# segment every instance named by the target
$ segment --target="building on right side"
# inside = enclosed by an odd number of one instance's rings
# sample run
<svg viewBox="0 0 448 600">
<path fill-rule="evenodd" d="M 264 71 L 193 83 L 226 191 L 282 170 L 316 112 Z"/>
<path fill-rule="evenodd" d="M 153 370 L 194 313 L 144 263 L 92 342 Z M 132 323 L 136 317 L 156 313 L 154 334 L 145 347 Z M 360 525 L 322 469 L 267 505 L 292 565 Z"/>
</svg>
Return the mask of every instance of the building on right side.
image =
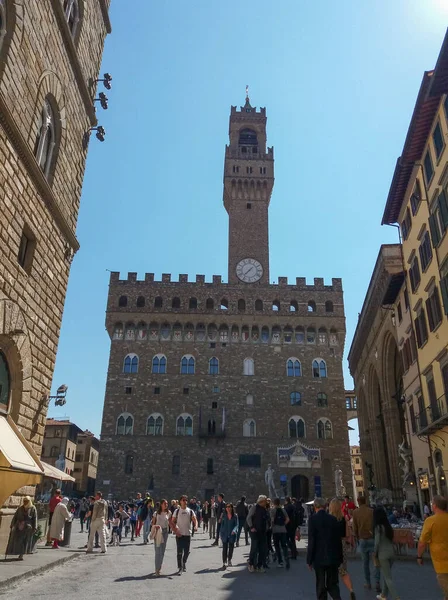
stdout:
<svg viewBox="0 0 448 600">
<path fill-rule="evenodd" d="M 404 304 L 397 305 L 397 311 L 409 311 L 410 321 L 408 334 L 415 335 L 418 375 L 405 400 L 409 407 L 411 434 L 428 442 L 428 474 L 420 473 L 418 484 L 432 494 L 447 494 L 446 478 L 448 459 L 448 407 L 447 402 L 448 386 L 448 150 L 446 142 L 448 135 L 448 36 L 447 32 L 434 70 L 424 73 L 402 152 L 396 165 L 381 224 L 392 225 L 399 224 L 402 240 L 403 271 L 405 275 L 403 295 Z M 409 363 L 403 355 L 403 367 Z"/>
</svg>

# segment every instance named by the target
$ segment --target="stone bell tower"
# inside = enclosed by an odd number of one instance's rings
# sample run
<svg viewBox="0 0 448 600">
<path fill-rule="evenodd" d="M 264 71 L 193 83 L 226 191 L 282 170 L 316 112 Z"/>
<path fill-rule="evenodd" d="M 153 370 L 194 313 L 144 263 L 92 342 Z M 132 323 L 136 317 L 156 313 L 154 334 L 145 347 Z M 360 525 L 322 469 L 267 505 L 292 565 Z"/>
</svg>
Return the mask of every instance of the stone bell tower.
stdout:
<svg viewBox="0 0 448 600">
<path fill-rule="evenodd" d="M 230 143 L 226 146 L 224 172 L 224 204 L 229 216 L 229 248 L 228 279 L 229 283 L 239 283 L 243 285 L 269 284 L 268 209 L 274 182 L 274 155 L 273 148 L 266 148 L 266 109 L 252 107 L 247 94 L 245 105 L 238 110 L 232 105 L 229 126 Z"/>
</svg>

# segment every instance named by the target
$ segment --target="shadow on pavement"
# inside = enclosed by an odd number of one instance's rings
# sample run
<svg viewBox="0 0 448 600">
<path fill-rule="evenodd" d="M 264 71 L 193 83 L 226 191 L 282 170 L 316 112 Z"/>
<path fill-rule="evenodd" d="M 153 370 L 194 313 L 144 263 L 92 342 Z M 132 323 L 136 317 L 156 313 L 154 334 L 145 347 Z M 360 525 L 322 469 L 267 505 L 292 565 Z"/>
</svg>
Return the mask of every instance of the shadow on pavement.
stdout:
<svg viewBox="0 0 448 600">
<path fill-rule="evenodd" d="M 171 579 L 177 575 L 177 571 L 170 574 L 161 574 L 160 576 L 156 576 L 154 572 L 146 575 L 140 576 L 130 576 L 118 578 L 113 581 L 116 583 L 131 581 L 141 581 L 155 579 Z"/>
</svg>

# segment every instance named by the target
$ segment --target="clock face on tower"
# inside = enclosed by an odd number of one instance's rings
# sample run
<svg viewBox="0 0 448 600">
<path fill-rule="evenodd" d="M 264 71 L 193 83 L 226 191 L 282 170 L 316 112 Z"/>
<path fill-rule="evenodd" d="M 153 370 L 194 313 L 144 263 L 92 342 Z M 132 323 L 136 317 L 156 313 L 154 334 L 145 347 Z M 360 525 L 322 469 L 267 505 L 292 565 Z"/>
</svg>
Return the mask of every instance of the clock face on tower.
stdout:
<svg viewBox="0 0 448 600">
<path fill-rule="evenodd" d="M 240 280 L 246 283 L 253 283 L 258 281 L 262 277 L 263 273 L 263 268 L 260 262 L 252 258 L 245 258 L 238 262 L 236 269 L 236 274 Z"/>
</svg>

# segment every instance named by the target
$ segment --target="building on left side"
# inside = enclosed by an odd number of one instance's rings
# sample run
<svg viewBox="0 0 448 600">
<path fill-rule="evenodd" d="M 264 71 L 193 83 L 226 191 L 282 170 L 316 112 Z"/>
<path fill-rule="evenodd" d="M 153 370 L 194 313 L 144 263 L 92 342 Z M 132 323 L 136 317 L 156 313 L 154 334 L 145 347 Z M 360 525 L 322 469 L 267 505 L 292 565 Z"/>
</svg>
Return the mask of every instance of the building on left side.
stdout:
<svg viewBox="0 0 448 600">
<path fill-rule="evenodd" d="M 111 31 L 108 13 L 110 0 L 42 0 L 35 2 L 20 0 L 0 0 L 0 174 L 0 512 L 0 552 L 5 544 L 12 516 L 23 494 L 33 495 L 42 474 L 40 456 L 71 260 L 79 247 L 75 233 L 87 153 L 83 141 L 86 131 L 98 125 L 94 105 L 96 86 L 106 35 Z"/>
</svg>

